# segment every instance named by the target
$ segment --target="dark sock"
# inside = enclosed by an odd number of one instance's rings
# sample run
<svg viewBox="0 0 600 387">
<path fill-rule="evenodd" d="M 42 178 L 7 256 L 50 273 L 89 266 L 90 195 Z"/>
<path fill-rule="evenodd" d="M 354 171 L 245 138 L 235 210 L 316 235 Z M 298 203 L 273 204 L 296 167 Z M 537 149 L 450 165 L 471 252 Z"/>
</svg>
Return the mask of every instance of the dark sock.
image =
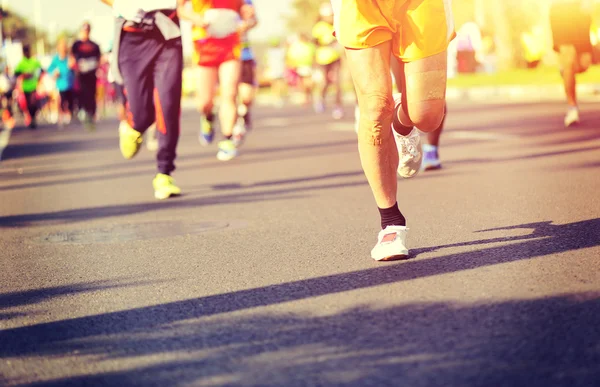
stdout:
<svg viewBox="0 0 600 387">
<path fill-rule="evenodd" d="M 394 114 L 392 126 L 394 130 L 398 133 L 403 136 L 406 136 L 410 134 L 414 127 L 408 127 L 403 125 L 398 118 L 397 109 L 394 109 Z M 398 108 L 401 108 L 401 105 L 398 105 Z"/>
<path fill-rule="evenodd" d="M 224 136 L 226 140 L 231 140 L 233 136 L 231 135 L 227 135 L 229 136 Z"/>
<path fill-rule="evenodd" d="M 404 217 L 400 211 L 396 202 L 392 207 L 384 209 L 380 208 L 379 209 L 381 220 L 381 226 L 383 230 L 388 226 L 406 226 L 406 221 Z"/>
<path fill-rule="evenodd" d="M 246 127 L 250 127 L 251 125 L 251 118 L 250 107 L 248 107 L 248 109 L 245 115 L 243 116 L 242 117 L 244 121 L 244 123 Z"/>
<path fill-rule="evenodd" d="M 207 121 L 212 122 L 214 119 L 214 115 L 211 111 L 211 113 L 205 115 Z"/>
</svg>

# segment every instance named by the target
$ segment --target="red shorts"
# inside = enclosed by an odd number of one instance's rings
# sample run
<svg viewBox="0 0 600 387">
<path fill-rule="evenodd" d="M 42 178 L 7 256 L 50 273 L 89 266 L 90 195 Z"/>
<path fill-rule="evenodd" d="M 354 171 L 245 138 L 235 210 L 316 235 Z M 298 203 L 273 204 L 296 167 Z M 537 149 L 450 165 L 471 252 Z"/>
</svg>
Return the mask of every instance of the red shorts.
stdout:
<svg viewBox="0 0 600 387">
<path fill-rule="evenodd" d="M 213 38 L 209 38 L 197 41 L 194 42 L 198 65 L 206 67 L 218 67 L 223 63 L 232 60 L 237 60 L 240 58 L 241 50 L 241 46 L 239 37 L 236 33 L 228 37 L 219 39 Z"/>
</svg>

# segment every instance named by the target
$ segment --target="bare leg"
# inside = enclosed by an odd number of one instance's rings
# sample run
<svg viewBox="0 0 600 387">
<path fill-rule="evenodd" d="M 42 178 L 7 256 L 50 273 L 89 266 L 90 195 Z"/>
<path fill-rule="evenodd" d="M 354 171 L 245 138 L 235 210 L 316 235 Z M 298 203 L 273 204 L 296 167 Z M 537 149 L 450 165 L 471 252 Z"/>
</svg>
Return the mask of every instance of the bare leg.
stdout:
<svg viewBox="0 0 600 387">
<path fill-rule="evenodd" d="M 576 86 L 576 81 L 575 76 L 577 72 L 578 65 L 577 64 L 577 53 L 575 47 L 571 45 L 564 45 L 559 47 L 559 61 L 561 69 L 561 73 L 562 77 L 568 105 L 573 107 L 577 107 Z"/>
<path fill-rule="evenodd" d="M 391 127 L 393 115 L 393 106 L 392 89 L 390 73 L 390 62 L 391 46 L 389 41 L 375 47 L 359 50 L 346 50 L 349 68 L 353 78 L 358 100 L 360 112 L 359 131 L 359 150 L 362 166 L 376 201 L 378 208 L 390 208 L 396 204 L 397 186 L 397 170 L 399 158 Z"/>
<path fill-rule="evenodd" d="M 405 82 L 404 67 L 402 63 L 398 60 L 396 58 L 392 58 L 391 63 L 391 67 L 394 77 L 396 84 L 397 89 L 401 92 L 406 91 Z M 427 132 L 426 140 L 426 144 L 438 147 L 439 145 L 441 134 L 444 128 L 445 116 L 446 107 L 444 107 L 444 115 L 440 124 L 434 131 Z"/>
<path fill-rule="evenodd" d="M 197 96 L 199 111 L 206 116 L 211 115 L 213 107 L 215 92 L 215 88 L 218 78 L 218 72 L 217 68 L 211 67 L 205 67 L 201 66 L 199 69 L 199 88 L 197 91 Z"/>
<path fill-rule="evenodd" d="M 237 120 L 237 96 L 241 65 L 240 61 L 236 60 L 232 60 L 224 63 L 219 67 L 220 92 L 221 104 L 220 102 L 219 114 L 221 129 L 224 136 L 232 136 L 234 127 Z"/>
<path fill-rule="evenodd" d="M 424 132 L 428 133 L 439 129 L 444 117 L 446 85 L 447 79 L 447 53 L 444 51 L 443 53 L 408 63 L 402 64 L 404 78 L 402 81 L 405 86 L 403 90 L 403 98 L 402 109 L 399 110 L 398 115 L 400 122 L 407 127 L 415 126 Z"/>
</svg>

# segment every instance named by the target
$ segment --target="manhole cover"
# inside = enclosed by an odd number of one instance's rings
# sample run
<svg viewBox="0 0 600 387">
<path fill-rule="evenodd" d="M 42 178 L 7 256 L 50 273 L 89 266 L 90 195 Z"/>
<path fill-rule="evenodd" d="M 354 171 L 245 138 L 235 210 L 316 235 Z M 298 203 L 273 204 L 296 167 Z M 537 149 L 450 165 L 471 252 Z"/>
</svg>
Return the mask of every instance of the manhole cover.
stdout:
<svg viewBox="0 0 600 387">
<path fill-rule="evenodd" d="M 77 230 L 60 232 L 49 234 L 36 238 L 38 242 L 55 243 L 74 243 L 85 244 L 110 243 L 165 238 L 176 236 L 194 235 L 209 231 L 217 230 L 227 228 L 231 226 L 230 222 L 220 221 L 206 221 L 204 222 L 191 223 L 177 222 L 158 222 L 135 224 L 125 224 L 109 226 L 109 227 L 84 230 Z"/>
</svg>

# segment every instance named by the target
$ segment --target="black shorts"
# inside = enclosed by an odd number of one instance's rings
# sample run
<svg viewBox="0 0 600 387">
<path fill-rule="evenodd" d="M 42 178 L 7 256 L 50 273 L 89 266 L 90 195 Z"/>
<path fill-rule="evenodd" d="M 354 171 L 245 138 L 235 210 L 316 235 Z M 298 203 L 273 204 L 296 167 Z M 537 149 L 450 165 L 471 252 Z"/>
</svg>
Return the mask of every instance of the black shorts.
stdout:
<svg viewBox="0 0 600 387">
<path fill-rule="evenodd" d="M 562 1 L 553 3 L 550 10 L 550 20 L 553 37 L 554 50 L 558 51 L 562 45 L 574 46 L 579 54 L 593 51 L 590 35 L 591 21 L 591 15 L 580 8 L 580 1 Z"/>
<path fill-rule="evenodd" d="M 247 84 L 252 86 L 256 86 L 256 62 L 253 60 L 247 60 L 241 62 L 241 68 L 240 83 Z"/>
</svg>

